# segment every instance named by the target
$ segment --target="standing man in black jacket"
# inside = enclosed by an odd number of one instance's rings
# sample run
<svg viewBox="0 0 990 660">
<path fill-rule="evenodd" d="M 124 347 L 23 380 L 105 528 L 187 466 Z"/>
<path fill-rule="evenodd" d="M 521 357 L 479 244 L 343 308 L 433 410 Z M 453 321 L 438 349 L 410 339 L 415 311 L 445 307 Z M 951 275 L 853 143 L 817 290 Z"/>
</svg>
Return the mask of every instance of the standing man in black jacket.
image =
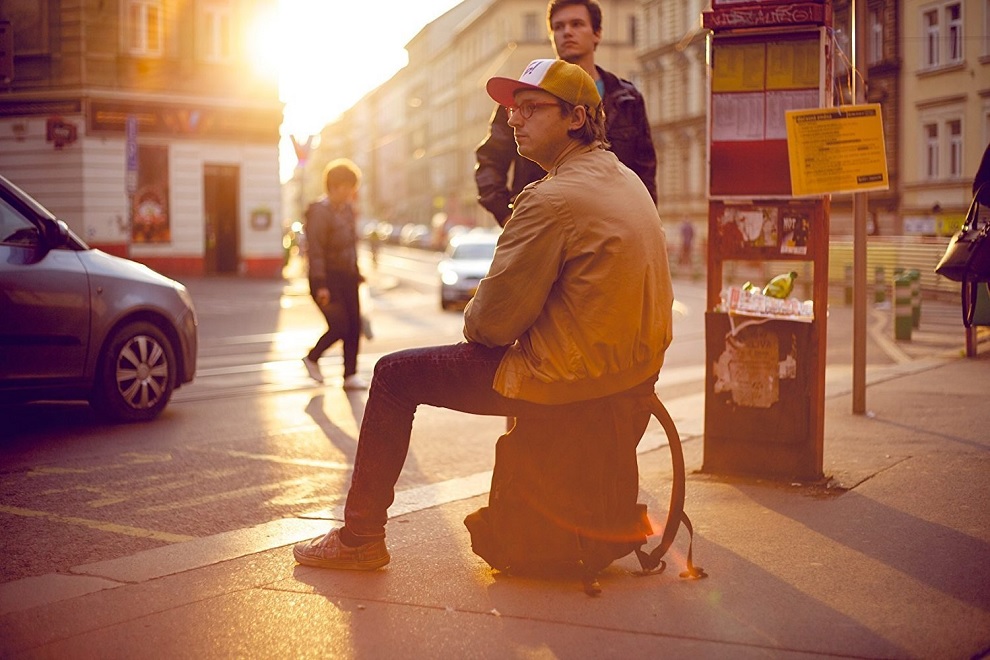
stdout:
<svg viewBox="0 0 990 660">
<path fill-rule="evenodd" d="M 656 156 L 642 96 L 633 84 L 595 65 L 594 56 L 602 35 L 602 10 L 597 0 L 549 0 L 547 11 L 548 27 L 557 57 L 582 67 L 595 81 L 604 104 L 607 136 L 611 149 L 622 162 L 640 177 L 655 203 L 657 198 L 656 179 Z M 542 178 L 546 173 L 540 166 L 517 153 L 512 129 L 508 126 L 506 108 L 498 106 L 493 114 L 489 134 L 476 150 L 477 161 L 475 175 L 480 204 L 492 213 L 499 225 L 503 225 L 511 214 L 513 200 L 526 185 Z M 510 166 L 513 170 L 510 185 L 509 176 Z"/>
</svg>

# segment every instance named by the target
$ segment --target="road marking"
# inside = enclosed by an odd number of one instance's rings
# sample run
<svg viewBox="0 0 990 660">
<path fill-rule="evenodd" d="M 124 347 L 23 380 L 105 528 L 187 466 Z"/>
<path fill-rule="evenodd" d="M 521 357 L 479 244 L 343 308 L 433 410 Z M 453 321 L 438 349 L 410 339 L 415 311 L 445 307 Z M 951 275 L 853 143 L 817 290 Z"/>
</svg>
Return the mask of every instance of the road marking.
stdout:
<svg viewBox="0 0 990 660">
<path fill-rule="evenodd" d="M 138 513 L 156 513 L 181 509 L 233 499 L 237 499 L 249 495 L 262 494 L 269 491 L 283 491 L 296 486 L 308 484 L 313 486 L 314 482 L 311 477 L 302 477 L 279 482 L 257 485 L 210 495 L 146 507 L 138 511 Z"/>
<path fill-rule="evenodd" d="M 913 361 L 913 358 L 897 346 L 896 342 L 888 337 L 885 331 L 887 326 L 885 317 L 886 313 L 876 310 L 872 310 L 872 317 L 873 322 L 868 330 L 868 334 L 886 355 L 898 364 L 905 364 Z"/>
<path fill-rule="evenodd" d="M 89 502 L 88 506 L 92 508 L 98 508 L 132 500 L 139 498 L 156 497 L 168 494 L 173 491 L 187 489 L 207 479 L 215 480 L 226 479 L 236 477 L 244 472 L 244 468 L 232 467 L 200 470 L 179 475 L 165 474 L 150 475 L 146 477 L 138 477 L 129 481 L 122 481 L 111 484 L 117 488 L 107 488 L 101 492 L 103 498 Z"/>
<path fill-rule="evenodd" d="M 123 468 L 130 468 L 137 464 L 158 463 L 166 463 L 172 460 L 171 454 L 167 453 L 146 454 L 134 452 L 124 452 L 120 456 L 131 460 L 121 463 L 103 464 L 85 468 L 68 468 L 52 466 L 45 466 L 33 467 L 26 473 L 28 477 L 36 477 L 58 475 L 90 474 L 90 473 Z"/>
<path fill-rule="evenodd" d="M 207 449 L 208 452 L 221 454 L 235 458 L 242 458 L 273 463 L 322 468 L 332 470 L 346 471 L 350 470 L 352 466 L 347 463 L 314 459 L 296 458 L 290 458 L 276 455 L 264 454 L 256 454 L 234 450 L 221 450 Z"/>
<path fill-rule="evenodd" d="M 6 513 L 17 516 L 35 518 L 42 518 L 55 522 L 82 526 L 101 531 L 139 538 L 148 538 L 168 543 L 179 543 L 192 540 L 198 537 L 168 533 L 100 521 L 74 517 L 64 516 L 47 512 L 0 505 L 0 513 Z"/>
</svg>

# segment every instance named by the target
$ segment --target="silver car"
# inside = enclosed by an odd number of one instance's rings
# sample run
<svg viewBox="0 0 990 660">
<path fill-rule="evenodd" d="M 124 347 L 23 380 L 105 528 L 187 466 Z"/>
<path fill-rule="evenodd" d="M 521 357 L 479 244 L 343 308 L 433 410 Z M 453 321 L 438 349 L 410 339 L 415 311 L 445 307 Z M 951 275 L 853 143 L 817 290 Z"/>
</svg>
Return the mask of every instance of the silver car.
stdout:
<svg viewBox="0 0 990 660">
<path fill-rule="evenodd" d="M 438 266 L 440 278 L 440 306 L 445 310 L 465 304 L 473 297 L 482 278 L 486 276 L 491 266 L 498 238 L 498 233 L 480 230 L 472 230 L 452 238 Z"/>
<path fill-rule="evenodd" d="M 138 263 L 89 248 L 66 224 L 5 178 L 0 175 L 0 403 L 46 400 L 87 400 L 102 415 L 116 421 L 147 421 L 159 416 L 176 388 L 192 381 L 196 370 L 198 331 L 193 301 L 184 286 Z"/>
</svg>

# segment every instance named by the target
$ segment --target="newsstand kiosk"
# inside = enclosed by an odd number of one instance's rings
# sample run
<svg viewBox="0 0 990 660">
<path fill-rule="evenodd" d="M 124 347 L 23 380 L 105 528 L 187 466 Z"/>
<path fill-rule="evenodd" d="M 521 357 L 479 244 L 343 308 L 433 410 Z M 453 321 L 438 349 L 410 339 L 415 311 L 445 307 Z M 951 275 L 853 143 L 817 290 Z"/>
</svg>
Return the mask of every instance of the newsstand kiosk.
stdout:
<svg viewBox="0 0 990 660">
<path fill-rule="evenodd" d="M 792 198 L 785 120 L 785 111 L 831 106 L 831 5 L 828 0 L 800 2 L 713 0 L 712 9 L 703 13 L 703 25 L 709 29 L 709 197 L 705 420 L 703 473 L 807 482 L 823 478 L 824 397 L 828 280 L 829 209 L 827 196 Z M 766 281 L 752 282 L 755 287 L 734 280 L 733 262 L 776 274 L 792 271 L 812 272 L 811 300 L 801 300 L 793 295 L 810 289 L 798 285 L 787 299 L 764 296 L 759 290 Z"/>
</svg>

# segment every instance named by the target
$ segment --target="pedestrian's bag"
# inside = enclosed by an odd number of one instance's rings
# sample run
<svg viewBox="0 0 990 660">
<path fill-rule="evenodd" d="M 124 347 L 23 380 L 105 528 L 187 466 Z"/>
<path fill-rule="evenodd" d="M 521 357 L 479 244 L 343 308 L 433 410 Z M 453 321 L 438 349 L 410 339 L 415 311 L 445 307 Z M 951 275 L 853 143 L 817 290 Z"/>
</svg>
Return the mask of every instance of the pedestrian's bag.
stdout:
<svg viewBox="0 0 990 660">
<path fill-rule="evenodd" d="M 983 184 L 975 194 L 963 225 L 951 239 L 944 254 L 935 268 L 936 273 L 951 280 L 961 282 L 963 295 L 963 320 L 966 327 L 971 327 L 977 292 L 976 282 L 990 282 L 990 211 L 978 201 L 986 188 L 990 191 L 990 184 Z M 981 208 L 984 216 L 981 220 Z"/>
<path fill-rule="evenodd" d="M 983 223 L 979 222 L 979 210 L 981 206 L 977 199 L 979 192 L 974 197 L 963 225 L 952 238 L 934 272 L 951 280 L 960 282 L 971 281 L 983 282 L 990 281 L 990 222 L 988 217 Z"/>
</svg>

